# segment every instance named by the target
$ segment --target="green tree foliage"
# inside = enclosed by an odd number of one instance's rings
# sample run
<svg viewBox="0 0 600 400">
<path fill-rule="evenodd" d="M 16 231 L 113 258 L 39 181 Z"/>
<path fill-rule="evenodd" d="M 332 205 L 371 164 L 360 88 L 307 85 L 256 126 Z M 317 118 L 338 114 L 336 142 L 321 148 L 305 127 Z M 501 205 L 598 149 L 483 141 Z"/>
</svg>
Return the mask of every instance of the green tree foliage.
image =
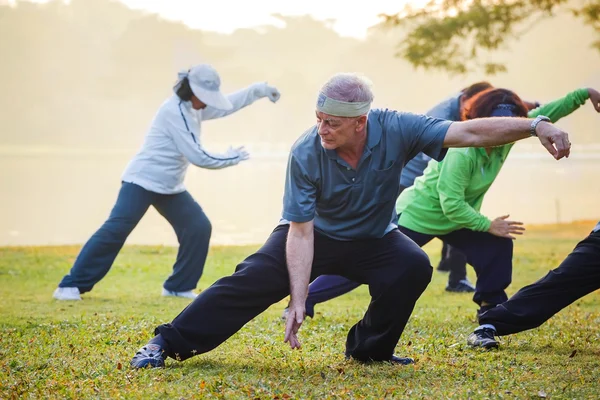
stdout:
<svg viewBox="0 0 600 400">
<path fill-rule="evenodd" d="M 540 20 L 552 17 L 560 13 L 570 13 L 593 28 L 598 37 L 592 46 L 600 52 L 600 0 L 529 0 L 430 0 L 423 9 L 407 6 L 399 13 L 392 15 L 382 15 L 384 27 L 390 28 L 399 27 L 404 34 L 397 55 L 407 60 L 415 67 L 444 70 L 454 74 L 462 74 L 481 69 L 488 74 L 506 71 L 504 63 L 484 61 L 482 55 L 496 51 L 506 46 L 508 40 L 518 38 Z"/>
</svg>

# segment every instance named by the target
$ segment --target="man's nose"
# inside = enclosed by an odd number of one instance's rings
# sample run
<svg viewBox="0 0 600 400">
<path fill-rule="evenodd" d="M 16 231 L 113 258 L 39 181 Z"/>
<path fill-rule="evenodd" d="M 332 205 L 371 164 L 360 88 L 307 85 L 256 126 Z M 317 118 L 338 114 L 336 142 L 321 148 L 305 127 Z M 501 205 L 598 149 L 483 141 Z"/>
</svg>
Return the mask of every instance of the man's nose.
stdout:
<svg viewBox="0 0 600 400">
<path fill-rule="evenodd" d="M 321 123 L 318 127 L 318 134 L 322 136 L 328 134 L 328 131 L 325 125 Z"/>
</svg>

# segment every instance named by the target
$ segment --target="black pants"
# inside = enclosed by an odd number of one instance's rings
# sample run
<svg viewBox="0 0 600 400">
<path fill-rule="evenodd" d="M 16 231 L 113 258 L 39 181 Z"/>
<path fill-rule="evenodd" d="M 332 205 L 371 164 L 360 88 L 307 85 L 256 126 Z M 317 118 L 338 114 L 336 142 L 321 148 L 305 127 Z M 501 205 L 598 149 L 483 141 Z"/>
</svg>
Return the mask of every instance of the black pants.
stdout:
<svg viewBox="0 0 600 400">
<path fill-rule="evenodd" d="M 448 284 L 450 286 L 455 286 L 462 280 L 467 279 L 467 275 L 466 264 L 467 266 L 466 256 L 458 249 L 449 245 L 443 241 L 443 245 L 438 269 L 446 271 L 449 271 Z"/>
<path fill-rule="evenodd" d="M 521 289 L 507 301 L 482 314 L 479 319 L 480 324 L 490 324 L 495 325 L 498 335 L 507 335 L 538 327 L 558 312 L 578 299 L 600 288 L 600 232 L 594 232 L 578 244 L 575 248 L 560 265 L 538 281 Z"/>
<path fill-rule="evenodd" d="M 360 360 L 389 360 L 413 310 L 415 303 L 430 282 L 432 270 L 428 257 L 415 243 L 395 229 L 380 239 L 353 241 L 337 241 L 315 232 L 314 253 L 311 280 L 322 274 L 337 274 L 369 286 L 371 301 L 364 317 L 349 330 L 346 345 L 346 354 Z M 159 326 L 154 333 L 161 334 L 169 346 L 169 357 L 181 360 L 212 350 L 235 333 L 256 316 L 289 294 L 289 281 L 285 256 L 285 246 L 289 226 L 278 226 L 261 248 L 238 265 L 234 274 L 220 279 L 202 293 L 169 324 Z"/>
<path fill-rule="evenodd" d="M 460 251 L 466 256 L 468 263 L 474 267 L 477 276 L 476 289 L 472 300 L 479 305 L 485 304 L 494 305 L 502 303 L 508 299 L 505 290 L 511 282 L 512 274 L 513 243 L 511 239 L 499 237 L 486 232 L 479 232 L 466 229 L 462 229 L 443 235 L 436 235 L 437 237 Z M 414 241 L 418 246 L 424 246 L 436 236 L 416 232 L 401 226 L 400 230 Z"/>
</svg>

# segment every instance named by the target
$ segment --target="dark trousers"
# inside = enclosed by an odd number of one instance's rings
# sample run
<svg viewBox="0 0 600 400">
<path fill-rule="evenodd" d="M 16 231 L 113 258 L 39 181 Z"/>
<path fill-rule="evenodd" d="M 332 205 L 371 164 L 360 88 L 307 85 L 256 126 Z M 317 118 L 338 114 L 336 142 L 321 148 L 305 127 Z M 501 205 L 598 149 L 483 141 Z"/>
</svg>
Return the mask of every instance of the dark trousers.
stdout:
<svg viewBox="0 0 600 400">
<path fill-rule="evenodd" d="M 316 305 L 347 293 L 357 288 L 361 284 L 339 275 L 321 275 L 309 285 L 309 291 L 306 303 L 306 314 L 314 318 L 314 310 Z"/>
<path fill-rule="evenodd" d="M 490 324 L 494 325 L 499 335 L 507 335 L 538 327 L 558 312 L 580 298 L 600 288 L 600 232 L 594 232 L 578 244 L 575 248 L 560 265 L 538 281 L 521 289 L 507 301 L 483 313 L 479 319 L 480 324 Z"/>
<path fill-rule="evenodd" d="M 451 253 L 452 261 L 454 265 L 459 267 L 449 279 L 466 279 L 466 270 L 462 274 L 460 267 L 465 268 L 467 260 L 475 269 L 477 276 L 476 290 L 473 299 L 479 306 L 483 302 L 494 305 L 501 303 L 507 299 L 505 292 L 506 287 L 510 284 L 512 275 L 512 264 L 513 244 L 510 239 L 501 238 L 484 232 L 478 232 L 462 229 L 446 235 L 437 236 L 445 243 L 449 243 L 448 249 Z M 306 305 L 307 315 L 313 316 L 315 305 L 342 295 L 351 291 L 361 284 L 339 275 L 337 276 L 321 276 L 310 284 Z M 400 226 L 401 231 L 421 247 L 432 240 L 436 236 L 422 234 Z"/>
<path fill-rule="evenodd" d="M 441 257 L 438 269 L 445 271 L 449 271 L 448 284 L 450 286 L 455 286 L 462 280 L 467 279 L 466 263 L 466 256 L 458 249 L 449 245 L 444 241 L 441 253 Z"/>
<path fill-rule="evenodd" d="M 346 345 L 346 354 L 360 360 L 389 360 L 411 314 L 416 301 L 430 282 L 432 271 L 428 257 L 416 244 L 395 229 L 380 239 L 349 241 L 335 241 L 315 231 L 314 252 L 311 280 L 322 274 L 338 274 L 358 283 L 369 285 L 371 301 L 363 318 L 349 330 Z M 170 357 L 181 360 L 209 351 L 223 342 L 271 305 L 289 295 L 289 280 L 286 263 L 285 248 L 289 226 L 283 225 L 276 228 L 262 247 L 238 265 L 234 274 L 221 279 L 205 290 L 170 323 L 157 327 L 155 333 L 161 335 L 168 345 Z"/>
<path fill-rule="evenodd" d="M 511 282 L 512 274 L 513 243 L 511 239 L 498 237 L 486 232 L 479 232 L 466 229 L 461 229 L 448 234 L 435 236 L 416 232 L 404 227 L 400 227 L 401 232 L 408 236 L 420 246 L 425 245 L 435 237 L 437 237 L 465 255 L 468 263 L 473 266 L 477 276 L 476 289 L 473 299 L 480 307 L 483 303 L 491 305 L 499 304 L 507 300 L 505 290 Z"/>
<path fill-rule="evenodd" d="M 59 287 L 77 287 L 81 293 L 87 292 L 107 274 L 127 238 L 151 205 L 171 224 L 175 231 L 180 245 L 172 273 L 164 283 L 164 288 L 173 291 L 188 291 L 194 289 L 202 274 L 208 250 L 212 227 L 207 217 L 199 205 L 187 191 L 172 195 L 164 195 L 148 191 L 137 185 L 123 182 L 115 205 L 108 219 L 83 247 L 70 271 L 60 282 Z"/>
</svg>

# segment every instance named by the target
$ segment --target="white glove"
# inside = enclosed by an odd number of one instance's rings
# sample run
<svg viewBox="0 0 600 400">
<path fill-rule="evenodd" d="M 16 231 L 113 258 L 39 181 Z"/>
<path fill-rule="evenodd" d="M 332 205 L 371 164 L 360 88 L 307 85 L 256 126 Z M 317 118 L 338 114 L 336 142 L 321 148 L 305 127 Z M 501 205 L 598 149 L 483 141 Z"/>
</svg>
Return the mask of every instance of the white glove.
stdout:
<svg viewBox="0 0 600 400">
<path fill-rule="evenodd" d="M 278 101 L 280 97 L 280 94 L 277 88 L 274 87 L 267 84 L 265 84 L 264 91 L 264 96 L 269 98 L 270 101 L 274 103 Z"/>
<path fill-rule="evenodd" d="M 237 148 L 234 148 L 230 146 L 227 151 L 226 153 L 226 157 L 229 158 L 234 158 L 234 157 L 238 158 L 238 162 L 240 162 L 249 159 L 249 153 L 245 150 L 244 146 L 241 146 Z"/>
</svg>

